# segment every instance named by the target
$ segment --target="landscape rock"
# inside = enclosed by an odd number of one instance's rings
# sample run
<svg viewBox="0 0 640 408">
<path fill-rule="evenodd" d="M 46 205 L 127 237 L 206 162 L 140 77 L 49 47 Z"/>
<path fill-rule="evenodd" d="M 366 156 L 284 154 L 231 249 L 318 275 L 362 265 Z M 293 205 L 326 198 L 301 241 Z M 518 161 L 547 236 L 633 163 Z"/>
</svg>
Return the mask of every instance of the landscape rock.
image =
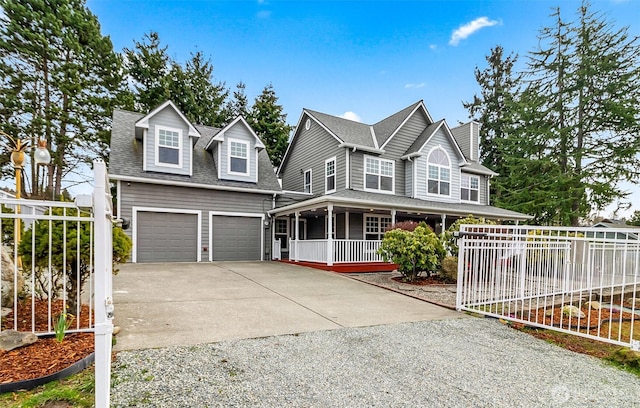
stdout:
<svg viewBox="0 0 640 408">
<path fill-rule="evenodd" d="M 562 307 L 562 312 L 563 316 L 569 317 L 584 318 L 586 317 L 585 313 L 581 311 L 578 307 L 571 305 L 566 305 Z"/>
<path fill-rule="evenodd" d="M 6 247 L 2 246 L 1 248 L 0 269 L 1 270 L 0 279 L 1 302 L 0 306 L 7 307 L 12 307 L 14 300 L 14 279 L 15 265 L 11 256 Z M 24 285 L 24 280 L 21 273 L 18 273 L 17 279 L 18 295 L 22 293 Z"/>
<path fill-rule="evenodd" d="M 602 308 L 601 304 L 597 301 L 590 301 L 585 303 L 585 307 L 586 307 L 593 310 L 599 310 Z"/>
<path fill-rule="evenodd" d="M 2 318 L 9 315 L 12 311 L 12 309 L 11 308 L 1 307 L 0 310 L 0 317 L 2 317 Z"/>
<path fill-rule="evenodd" d="M 39 339 L 34 333 L 28 332 L 20 332 L 12 330 L 6 330 L 1 332 L 0 333 L 0 350 L 9 351 L 21 347 L 35 343 Z"/>
</svg>

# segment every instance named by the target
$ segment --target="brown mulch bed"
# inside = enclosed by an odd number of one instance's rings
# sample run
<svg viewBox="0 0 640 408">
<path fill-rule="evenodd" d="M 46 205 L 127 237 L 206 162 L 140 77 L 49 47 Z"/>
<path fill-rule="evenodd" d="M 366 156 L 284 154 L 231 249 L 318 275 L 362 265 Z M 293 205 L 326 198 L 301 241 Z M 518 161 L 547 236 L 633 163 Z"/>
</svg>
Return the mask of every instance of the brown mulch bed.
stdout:
<svg viewBox="0 0 640 408">
<path fill-rule="evenodd" d="M 544 308 L 532 312 L 532 316 L 530 320 L 542 324 L 565 328 L 580 328 L 584 332 L 587 330 L 597 330 L 599 324 L 610 321 L 618 322 L 619 321 L 630 321 L 634 319 L 638 320 L 638 316 L 627 312 L 612 311 L 608 309 L 597 310 L 585 308 L 580 309 L 585 314 L 585 318 L 563 316 L 561 307 L 555 307 L 552 316 L 546 316 Z"/>
<path fill-rule="evenodd" d="M 86 357 L 94 351 L 94 333 L 73 333 L 66 335 L 62 343 L 58 343 L 54 337 L 41 338 L 34 344 L 9 351 L 0 351 L 0 383 L 8 383 L 38 378 L 55 373 Z M 53 326 L 48 329 L 48 308 L 47 301 L 35 300 L 35 332 L 53 331 Z M 31 298 L 18 303 L 18 331 L 32 331 Z M 80 315 L 80 328 L 89 327 L 89 307 L 83 304 Z M 61 300 L 52 303 L 51 317 L 54 321 L 63 309 L 63 304 Z M 2 329 L 14 329 L 14 317 L 12 313 L 2 320 Z M 78 321 L 74 320 L 71 326 L 72 329 L 76 329 Z"/>
</svg>

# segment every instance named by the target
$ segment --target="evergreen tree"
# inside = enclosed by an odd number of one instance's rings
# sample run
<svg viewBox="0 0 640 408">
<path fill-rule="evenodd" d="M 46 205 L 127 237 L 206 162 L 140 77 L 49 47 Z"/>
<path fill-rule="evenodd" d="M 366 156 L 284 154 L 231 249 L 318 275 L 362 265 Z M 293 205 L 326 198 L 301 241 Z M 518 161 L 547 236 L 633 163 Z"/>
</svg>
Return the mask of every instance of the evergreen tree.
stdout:
<svg viewBox="0 0 640 408">
<path fill-rule="evenodd" d="M 273 87 L 270 83 L 263 90 L 261 94 L 256 97 L 249 119 L 249 123 L 265 145 L 267 151 L 273 165 L 277 167 L 281 162 L 288 145 L 290 131 L 291 127 L 286 124 L 286 114 L 282 113 L 283 109 L 282 106 L 277 104 L 278 98 Z"/>
<path fill-rule="evenodd" d="M 236 86 L 236 89 L 233 93 L 233 98 L 228 104 L 227 108 L 229 112 L 228 117 L 232 120 L 238 116 L 242 116 L 246 118 L 250 116 L 250 109 L 248 105 L 248 99 L 245 92 L 246 86 L 243 82 L 239 82 Z"/>
<path fill-rule="evenodd" d="M 518 56 L 510 55 L 505 58 L 502 46 L 496 46 L 486 58 L 489 67 L 481 71 L 477 66 L 475 72 L 475 78 L 481 88 L 481 95 L 474 95 L 473 102 L 463 102 L 463 106 L 469 110 L 470 117 L 480 123 L 480 159 L 482 164 L 504 176 L 508 170 L 503 159 L 505 155 L 502 150 L 505 146 L 505 139 L 515 131 L 513 126 L 515 121 L 513 113 L 516 107 L 515 100 L 519 92 L 521 76 L 512 72 Z M 491 196 L 493 201 L 500 198 L 502 194 L 501 183 L 492 183 L 493 190 Z"/>
<path fill-rule="evenodd" d="M 167 52 L 168 46 L 160 46 L 160 39 L 157 32 L 152 31 L 144 35 L 142 42 L 134 42 L 134 49 L 123 49 L 126 72 L 132 84 L 132 92 L 134 96 L 134 109 L 140 112 L 149 112 L 170 97 L 169 86 L 171 61 Z"/>
<path fill-rule="evenodd" d="M 31 190 L 36 196 L 42 190 L 49 188 L 56 197 L 60 195 L 62 179 L 70 171 L 98 156 L 106 156 L 109 141 L 111 112 L 115 104 L 119 103 L 123 82 L 120 59 L 114 51 L 110 39 L 101 35 L 98 20 L 85 5 L 85 0 L 52 0 L 44 2 L 21 0 L 0 0 L 3 12 L 0 18 L 0 80 L 1 120 L 7 125 L 2 129 L 19 139 L 31 139 L 33 146 L 38 138 L 46 140 L 52 157 L 46 183 L 38 170 L 33 165 L 30 172 Z"/>
</svg>

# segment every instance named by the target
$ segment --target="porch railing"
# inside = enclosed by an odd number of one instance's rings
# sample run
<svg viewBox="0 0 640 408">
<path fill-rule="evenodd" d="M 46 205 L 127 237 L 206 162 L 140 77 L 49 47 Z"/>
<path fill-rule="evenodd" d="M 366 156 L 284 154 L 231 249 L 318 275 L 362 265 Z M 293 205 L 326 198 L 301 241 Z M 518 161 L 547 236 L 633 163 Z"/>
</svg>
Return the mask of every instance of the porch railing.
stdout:
<svg viewBox="0 0 640 408">
<path fill-rule="evenodd" d="M 281 258 L 281 240 L 279 237 L 278 239 L 274 239 L 272 245 L 272 259 L 275 260 L 280 260 Z"/>
<path fill-rule="evenodd" d="M 640 351 L 640 331 L 635 323 L 640 317 L 640 230 L 621 229 L 503 226 L 474 226 L 462 225 L 461 231 L 457 296 L 457 308 L 530 325 L 561 331 L 629 347 Z"/>
<path fill-rule="evenodd" d="M 384 262 L 382 258 L 377 252 L 381 244 L 380 240 L 356 240 L 336 239 L 332 241 L 332 263 Z M 327 250 L 328 240 L 290 240 L 289 245 L 289 259 L 293 260 L 310 262 L 329 263 Z"/>
</svg>

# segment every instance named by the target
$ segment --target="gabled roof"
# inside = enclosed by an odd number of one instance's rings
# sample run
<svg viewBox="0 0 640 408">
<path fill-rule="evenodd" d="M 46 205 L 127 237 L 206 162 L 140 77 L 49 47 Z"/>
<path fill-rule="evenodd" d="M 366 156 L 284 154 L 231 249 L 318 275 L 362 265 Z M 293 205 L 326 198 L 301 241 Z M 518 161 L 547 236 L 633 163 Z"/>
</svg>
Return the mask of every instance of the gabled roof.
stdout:
<svg viewBox="0 0 640 408">
<path fill-rule="evenodd" d="M 226 131 L 227 131 L 238 123 L 243 124 L 250 133 L 256 140 L 256 148 L 264 149 L 265 147 L 263 143 L 250 126 L 242 116 L 239 116 L 231 122 L 226 126 L 219 131 L 205 146 L 205 150 L 209 150 L 214 141 L 220 142 L 224 142 L 224 135 Z"/>
<path fill-rule="evenodd" d="M 201 135 L 199 131 L 196 128 L 184 115 L 176 106 L 172 101 L 168 100 L 163 103 L 141 118 L 135 123 L 135 127 L 145 128 L 148 129 L 149 125 L 149 119 L 156 115 L 159 112 L 168 107 L 172 108 L 181 118 L 184 122 L 188 125 L 189 129 L 188 135 L 194 137 L 199 138 Z"/>
<path fill-rule="evenodd" d="M 370 126 L 362 123 L 314 111 L 307 109 L 303 109 L 307 114 L 323 127 L 340 142 L 377 149 L 372 136 Z"/>
<path fill-rule="evenodd" d="M 211 154 L 204 149 L 221 130 L 213 127 L 198 125 L 194 126 L 201 135 L 193 148 L 193 176 L 154 172 L 142 170 L 143 152 L 143 146 L 141 141 L 134 138 L 135 125 L 145 115 L 115 108 L 113 115 L 109 165 L 109 177 L 114 180 L 135 181 L 146 182 L 156 184 L 166 184 L 209 189 L 223 189 L 243 191 L 254 191 L 262 193 L 280 193 L 281 189 L 266 150 L 261 148 L 258 153 L 258 182 L 254 183 L 224 180 L 218 179 L 217 170 Z"/>
<path fill-rule="evenodd" d="M 418 137 L 405 153 L 405 156 L 411 156 L 421 151 L 426 144 L 438 130 L 442 128 L 454 147 L 460 158 L 464 159 L 464 163 L 468 163 L 464 155 L 457 142 L 453 136 L 445 120 L 442 119 L 437 122 L 433 123 L 425 128 L 423 132 Z"/>
<path fill-rule="evenodd" d="M 421 100 L 386 118 L 373 125 L 374 130 L 378 145 L 382 148 L 388 143 L 401 127 L 409 118 L 414 113 L 421 108 L 427 116 L 429 123 L 434 121 L 424 105 L 423 101 Z"/>
</svg>

